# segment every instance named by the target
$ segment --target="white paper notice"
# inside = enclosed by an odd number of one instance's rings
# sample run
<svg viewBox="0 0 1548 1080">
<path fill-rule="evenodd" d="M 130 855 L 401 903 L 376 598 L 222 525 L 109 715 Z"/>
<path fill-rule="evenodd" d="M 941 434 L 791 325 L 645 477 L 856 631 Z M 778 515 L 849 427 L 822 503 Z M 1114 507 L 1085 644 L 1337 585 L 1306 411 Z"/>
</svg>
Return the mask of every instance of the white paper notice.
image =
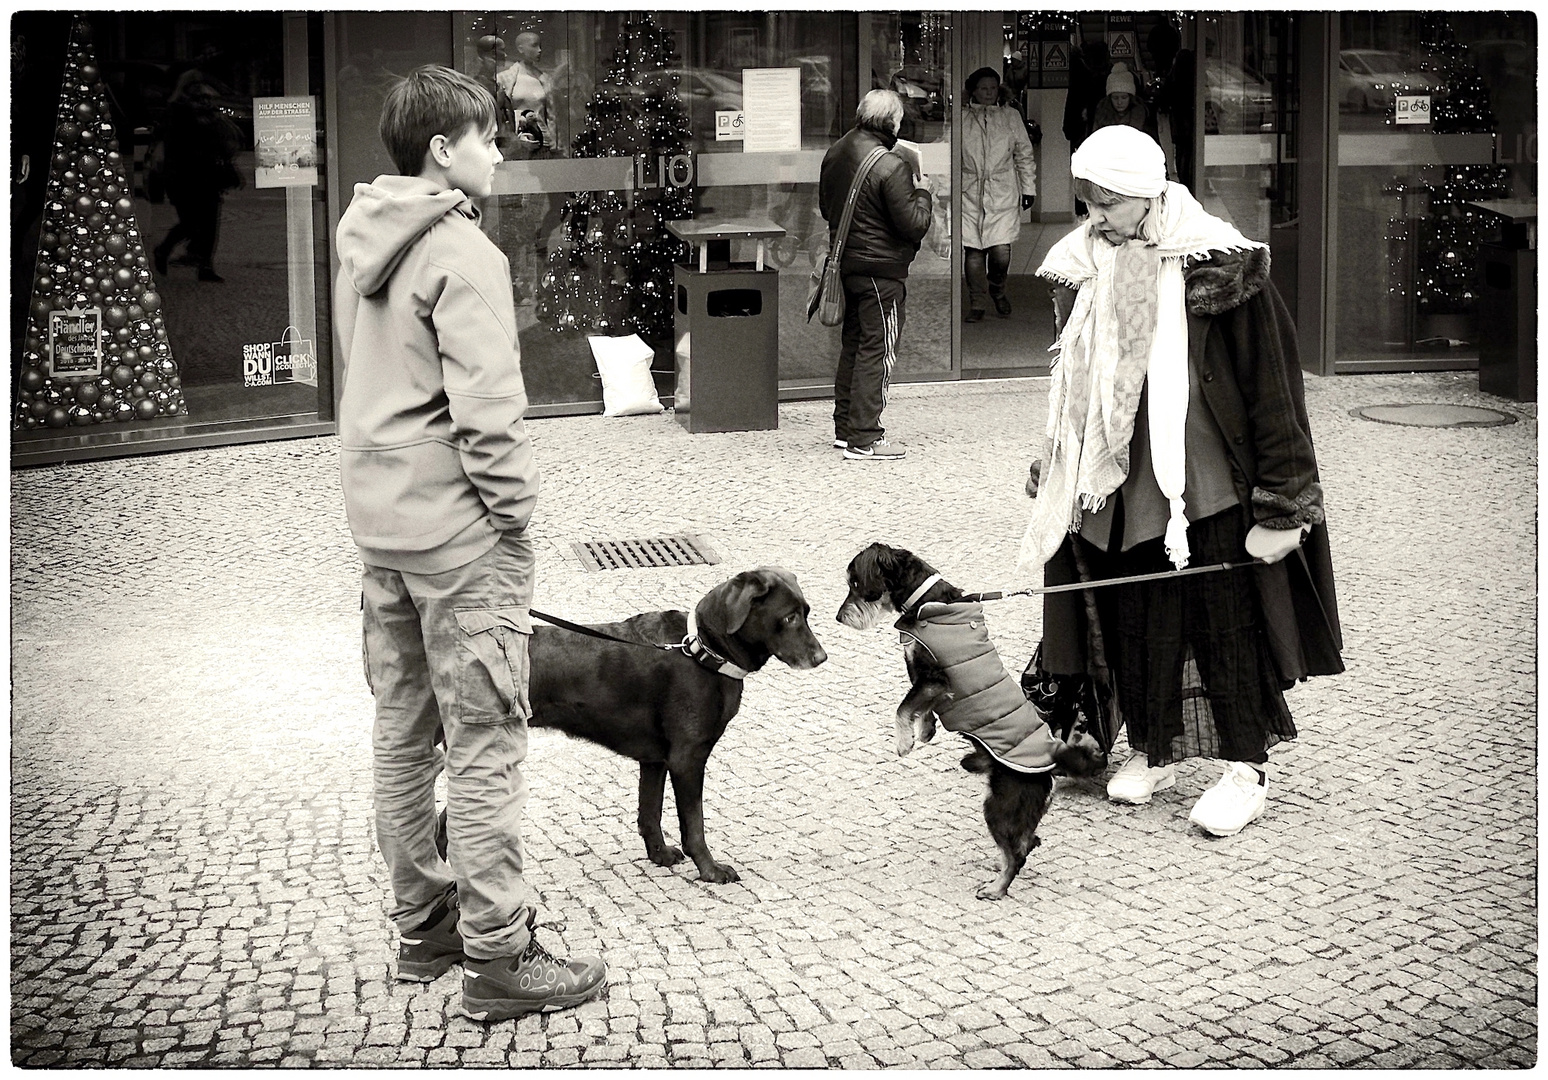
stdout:
<svg viewBox="0 0 1548 1080">
<path fill-rule="evenodd" d="M 743 111 L 746 123 L 743 149 L 744 153 L 793 151 L 801 149 L 800 67 L 743 69 Z"/>
</svg>

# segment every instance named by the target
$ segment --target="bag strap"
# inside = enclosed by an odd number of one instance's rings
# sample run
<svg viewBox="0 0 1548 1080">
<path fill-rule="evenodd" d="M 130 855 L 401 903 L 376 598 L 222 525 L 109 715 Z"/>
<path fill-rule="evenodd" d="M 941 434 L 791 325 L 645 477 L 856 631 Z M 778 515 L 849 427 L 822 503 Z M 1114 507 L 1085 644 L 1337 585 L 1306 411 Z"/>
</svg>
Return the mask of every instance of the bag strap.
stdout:
<svg viewBox="0 0 1548 1080">
<path fill-rule="evenodd" d="M 837 263 L 841 258 L 851 224 L 854 210 L 864 180 L 870 170 L 880 158 L 888 152 L 887 147 L 875 147 L 862 162 L 858 169 L 847 197 L 829 257 Z"/>
</svg>

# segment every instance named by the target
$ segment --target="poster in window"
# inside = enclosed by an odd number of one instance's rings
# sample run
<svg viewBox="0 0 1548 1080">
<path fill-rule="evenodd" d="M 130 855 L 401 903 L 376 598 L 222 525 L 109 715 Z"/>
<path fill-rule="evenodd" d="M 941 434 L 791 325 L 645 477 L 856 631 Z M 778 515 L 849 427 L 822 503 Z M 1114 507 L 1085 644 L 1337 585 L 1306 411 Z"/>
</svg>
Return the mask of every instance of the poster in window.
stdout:
<svg viewBox="0 0 1548 1080">
<path fill-rule="evenodd" d="M 260 188 L 315 186 L 319 180 L 314 97 L 254 97 L 255 187 Z"/>
<path fill-rule="evenodd" d="M 780 68 L 750 68 L 742 70 L 744 123 L 743 148 L 744 153 L 765 152 L 781 152 L 801 149 L 800 67 L 784 67 Z"/>
<path fill-rule="evenodd" d="M 49 352 L 49 374 L 54 377 L 100 376 L 102 372 L 102 310 L 94 307 L 85 309 L 54 310 L 50 312 L 48 322 Z"/>
</svg>

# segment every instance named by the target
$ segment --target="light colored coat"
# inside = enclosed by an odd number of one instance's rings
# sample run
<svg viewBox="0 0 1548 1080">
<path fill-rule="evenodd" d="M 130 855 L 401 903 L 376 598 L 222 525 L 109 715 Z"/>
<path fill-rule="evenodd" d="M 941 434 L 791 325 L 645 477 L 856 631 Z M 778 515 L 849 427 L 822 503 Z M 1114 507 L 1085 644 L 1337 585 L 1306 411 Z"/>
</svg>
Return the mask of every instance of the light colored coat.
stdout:
<svg viewBox="0 0 1548 1080">
<path fill-rule="evenodd" d="M 970 104 L 965 111 L 962 135 L 962 182 L 963 246 L 981 250 L 1014 242 L 1020 234 L 1020 196 L 1036 194 L 1036 168 L 1033 150 L 1021 115 L 1013 107 Z"/>
</svg>

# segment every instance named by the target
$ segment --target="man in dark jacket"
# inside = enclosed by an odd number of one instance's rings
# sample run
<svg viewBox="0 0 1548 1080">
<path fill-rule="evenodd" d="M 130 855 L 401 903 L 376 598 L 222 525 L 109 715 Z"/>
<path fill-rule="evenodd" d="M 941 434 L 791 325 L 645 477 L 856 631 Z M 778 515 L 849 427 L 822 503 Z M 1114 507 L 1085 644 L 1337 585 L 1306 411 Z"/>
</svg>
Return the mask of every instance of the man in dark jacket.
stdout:
<svg viewBox="0 0 1548 1080">
<path fill-rule="evenodd" d="M 932 199 L 918 176 L 917 156 L 896 151 L 897 133 L 904 111 L 903 100 L 892 90 L 871 90 L 858 107 L 855 127 L 828 150 L 822 164 L 819 188 L 819 208 L 830 229 L 830 246 L 860 166 L 877 147 L 887 151 L 873 164 L 860 186 L 840 265 L 845 302 L 841 352 L 835 378 L 835 447 L 843 449 L 846 458 L 858 460 L 898 459 L 904 456 L 904 448 L 886 441 L 881 421 L 904 319 L 907 273 L 932 220 Z"/>
</svg>

